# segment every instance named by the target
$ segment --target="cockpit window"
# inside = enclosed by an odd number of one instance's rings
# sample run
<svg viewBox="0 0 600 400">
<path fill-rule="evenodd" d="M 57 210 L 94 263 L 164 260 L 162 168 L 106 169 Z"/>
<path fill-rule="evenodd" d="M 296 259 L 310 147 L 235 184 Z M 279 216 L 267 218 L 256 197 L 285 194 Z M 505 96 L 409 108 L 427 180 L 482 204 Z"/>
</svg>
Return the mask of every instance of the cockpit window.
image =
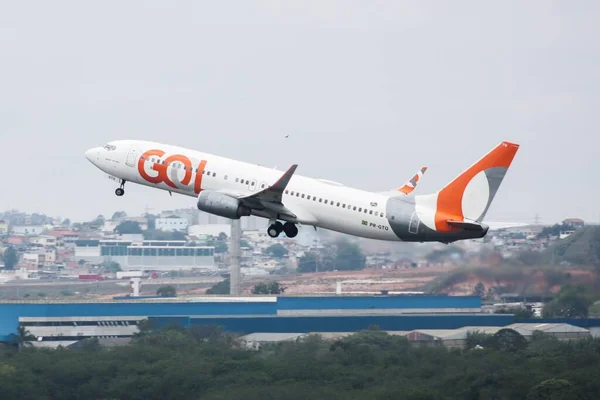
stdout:
<svg viewBox="0 0 600 400">
<path fill-rule="evenodd" d="M 116 150 L 116 146 L 108 144 L 106 144 L 103 148 L 108 151 L 112 151 Z"/>
</svg>

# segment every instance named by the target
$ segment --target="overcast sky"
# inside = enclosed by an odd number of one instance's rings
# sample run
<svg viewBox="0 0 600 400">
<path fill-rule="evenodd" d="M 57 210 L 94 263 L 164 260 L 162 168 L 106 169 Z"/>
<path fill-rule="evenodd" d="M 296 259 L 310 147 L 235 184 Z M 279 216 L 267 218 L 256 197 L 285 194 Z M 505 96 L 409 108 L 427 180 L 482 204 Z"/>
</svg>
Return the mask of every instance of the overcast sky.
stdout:
<svg viewBox="0 0 600 400">
<path fill-rule="evenodd" d="M 335 180 L 357 188 L 380 191 L 402 185 L 422 164 L 430 167 L 417 190 L 420 194 L 437 190 L 502 140 L 518 142 L 520 149 L 488 215 L 490 221 L 532 221 L 536 213 L 548 224 L 570 216 L 600 221 L 600 131 L 600 1 L 501 1 L 273 1 L 0 1 L 0 140 L 2 175 L 0 210 L 11 208 L 80 220 L 124 210 L 131 214 L 196 205 L 194 199 L 131 185 L 122 199 L 114 195 L 115 184 L 85 159 L 84 150 L 118 139 L 143 139 L 164 142 L 283 169 L 298 162 L 298 175 Z"/>
</svg>

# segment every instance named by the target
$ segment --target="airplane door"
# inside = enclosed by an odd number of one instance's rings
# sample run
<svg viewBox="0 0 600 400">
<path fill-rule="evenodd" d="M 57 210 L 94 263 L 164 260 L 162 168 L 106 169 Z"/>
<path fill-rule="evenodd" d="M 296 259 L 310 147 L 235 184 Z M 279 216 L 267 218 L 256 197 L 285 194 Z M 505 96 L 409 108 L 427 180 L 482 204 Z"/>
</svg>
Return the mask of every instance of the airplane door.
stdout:
<svg viewBox="0 0 600 400">
<path fill-rule="evenodd" d="M 418 229 L 420 222 L 420 220 L 417 213 L 415 212 L 413 212 L 409 225 L 408 229 L 409 233 L 416 234 L 418 233 Z"/>
<path fill-rule="evenodd" d="M 129 150 L 126 160 L 126 165 L 131 167 L 135 167 L 135 165 L 137 158 L 138 153 L 136 148 L 135 145 L 132 145 Z"/>
<path fill-rule="evenodd" d="M 257 185 L 257 181 L 254 179 L 252 179 L 248 184 L 249 190 L 253 192 L 256 190 Z"/>
</svg>

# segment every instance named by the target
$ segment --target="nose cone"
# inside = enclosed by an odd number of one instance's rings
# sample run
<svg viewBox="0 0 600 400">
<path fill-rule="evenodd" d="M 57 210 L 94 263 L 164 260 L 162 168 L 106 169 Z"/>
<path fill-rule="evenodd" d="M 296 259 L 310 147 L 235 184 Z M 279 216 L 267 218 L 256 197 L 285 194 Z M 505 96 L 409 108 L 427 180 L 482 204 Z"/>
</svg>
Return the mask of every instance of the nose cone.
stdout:
<svg viewBox="0 0 600 400">
<path fill-rule="evenodd" d="M 98 157 L 98 148 L 93 148 L 91 149 L 90 149 L 85 152 L 85 156 L 91 163 L 95 164 L 96 161 Z"/>
</svg>

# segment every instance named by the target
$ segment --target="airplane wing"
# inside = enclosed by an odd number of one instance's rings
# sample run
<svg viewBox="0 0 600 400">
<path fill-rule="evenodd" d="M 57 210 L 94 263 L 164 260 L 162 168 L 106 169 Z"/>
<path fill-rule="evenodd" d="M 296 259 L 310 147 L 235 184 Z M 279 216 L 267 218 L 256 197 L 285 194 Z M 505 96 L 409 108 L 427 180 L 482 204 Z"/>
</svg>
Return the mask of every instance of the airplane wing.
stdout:
<svg viewBox="0 0 600 400">
<path fill-rule="evenodd" d="M 428 168 L 426 166 L 421 168 L 408 180 L 400 187 L 380 193 L 381 194 L 388 195 L 394 197 L 404 196 L 408 195 L 414 191 L 419 181 L 423 176 Z"/>
<path fill-rule="evenodd" d="M 282 204 L 282 196 L 288 184 L 296 170 L 298 165 L 294 164 L 272 185 L 258 192 L 249 194 L 230 190 L 218 190 L 218 192 L 240 199 L 247 206 L 260 215 L 266 217 L 278 218 L 286 220 L 295 220 L 298 216 Z"/>
</svg>

